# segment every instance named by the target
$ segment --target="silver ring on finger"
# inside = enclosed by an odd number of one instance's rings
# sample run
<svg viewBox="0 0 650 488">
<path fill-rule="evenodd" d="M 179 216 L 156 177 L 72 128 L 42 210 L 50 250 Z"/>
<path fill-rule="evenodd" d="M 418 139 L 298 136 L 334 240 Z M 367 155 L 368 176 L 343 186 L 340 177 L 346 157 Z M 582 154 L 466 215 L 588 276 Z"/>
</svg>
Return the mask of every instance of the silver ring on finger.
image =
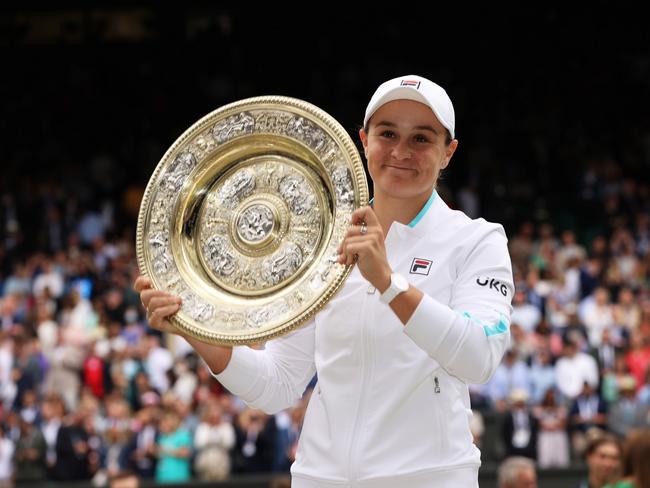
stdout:
<svg viewBox="0 0 650 488">
<path fill-rule="evenodd" d="M 361 222 L 360 229 L 360 233 L 361 235 L 365 235 L 366 234 L 368 229 L 367 226 L 366 222 Z"/>
</svg>

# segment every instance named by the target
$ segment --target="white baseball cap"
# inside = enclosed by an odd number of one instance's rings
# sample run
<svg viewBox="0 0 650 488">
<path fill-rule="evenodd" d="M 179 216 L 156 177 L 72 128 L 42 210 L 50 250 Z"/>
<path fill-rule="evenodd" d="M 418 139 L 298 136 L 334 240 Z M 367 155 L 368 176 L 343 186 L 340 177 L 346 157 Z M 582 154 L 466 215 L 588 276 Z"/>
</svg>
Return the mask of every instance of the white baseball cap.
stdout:
<svg viewBox="0 0 650 488">
<path fill-rule="evenodd" d="M 364 120 L 364 128 L 375 111 L 388 102 L 401 99 L 413 100 L 429 106 L 439 121 L 450 133 L 451 137 L 455 138 L 455 115 L 453 105 L 445 90 L 435 83 L 425 78 L 415 75 L 409 75 L 392 79 L 380 85 L 373 95 L 366 109 Z"/>
</svg>

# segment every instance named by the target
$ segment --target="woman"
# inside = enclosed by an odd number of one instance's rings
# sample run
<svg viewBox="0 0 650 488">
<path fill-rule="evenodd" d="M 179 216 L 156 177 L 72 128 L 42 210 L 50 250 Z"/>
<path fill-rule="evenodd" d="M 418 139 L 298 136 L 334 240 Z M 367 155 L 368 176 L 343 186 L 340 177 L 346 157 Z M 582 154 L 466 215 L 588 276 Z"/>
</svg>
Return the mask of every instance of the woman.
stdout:
<svg viewBox="0 0 650 488">
<path fill-rule="evenodd" d="M 605 488 L 650 488 L 650 449 L 650 430 L 646 429 L 640 429 L 631 432 L 625 440 L 624 453 L 624 478 L 617 482 L 606 486 Z"/>
<path fill-rule="evenodd" d="M 198 475 L 202 480 L 223 480 L 230 474 L 230 456 L 229 452 L 235 444 L 235 431 L 231 424 L 222 420 L 222 409 L 215 399 L 206 405 L 202 421 L 198 426 L 195 433 L 194 442 L 196 451 L 195 468 Z"/>
<path fill-rule="evenodd" d="M 155 449 L 158 459 L 155 472 L 155 480 L 159 483 L 183 483 L 188 482 L 191 478 L 191 467 L 190 458 L 192 454 L 192 438 L 190 432 L 181 428 L 181 420 L 174 410 L 169 410 L 162 415 L 159 428 L 161 434 L 157 440 Z"/>
<path fill-rule="evenodd" d="M 476 487 L 481 455 L 473 443 L 469 426 L 471 414 L 467 383 L 485 383 L 497 367 L 508 344 L 513 283 L 506 238 L 503 227 L 450 210 L 434 189 L 441 170 L 447 167 L 457 147 L 453 106 L 444 89 L 419 75 L 391 79 L 379 87 L 369 102 L 360 135 L 374 187 L 373 205 L 355 210 L 340 251 L 339 264 L 356 265 L 340 291 L 308 324 L 289 335 L 269 342 L 264 350 L 208 345 L 192 338 L 186 338 L 207 363 L 223 385 L 249 403 L 272 414 L 293 404 L 316 372 L 319 381 L 310 400 L 292 472 L 293 486 L 303 488 L 355 485 L 373 487 Z M 166 318 L 179 310 L 180 299 L 150 288 L 150 281 L 142 276 L 135 281 L 152 327 L 176 333 Z"/>
</svg>

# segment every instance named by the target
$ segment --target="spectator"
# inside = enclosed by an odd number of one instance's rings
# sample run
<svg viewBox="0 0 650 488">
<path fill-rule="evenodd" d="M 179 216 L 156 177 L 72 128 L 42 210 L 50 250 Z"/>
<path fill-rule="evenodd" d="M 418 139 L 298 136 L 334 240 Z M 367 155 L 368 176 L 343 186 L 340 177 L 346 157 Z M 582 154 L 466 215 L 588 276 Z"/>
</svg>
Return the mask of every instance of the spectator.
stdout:
<svg viewBox="0 0 650 488">
<path fill-rule="evenodd" d="M 586 327 L 591 347 L 598 348 L 602 341 L 603 330 L 614 327 L 614 319 L 613 310 L 610 301 L 610 296 L 608 290 L 602 287 L 598 287 L 593 294 L 593 299 L 589 298 L 585 300 L 583 307 L 582 319 Z"/>
<path fill-rule="evenodd" d="M 191 473 L 190 458 L 192 454 L 192 439 L 189 432 L 180 428 L 180 418 L 174 410 L 169 410 L 163 414 L 160 424 L 160 436 L 156 444 L 156 452 L 158 459 L 155 476 L 156 482 L 163 483 L 168 483 L 172 482 L 179 483 L 188 482 L 191 478 Z"/>
<path fill-rule="evenodd" d="M 522 390 L 526 392 L 527 397 L 530 397 L 531 384 L 529 367 L 522 361 L 518 358 L 515 350 L 509 349 L 505 354 L 501 364 L 497 368 L 492 378 L 487 384 L 487 388 L 491 400 L 496 410 L 501 412 L 506 410 L 508 397 L 514 389 Z"/>
<path fill-rule="evenodd" d="M 173 357 L 172 353 L 161 345 L 160 336 L 154 332 L 147 335 L 145 344 L 146 352 L 145 369 L 148 375 L 151 384 L 159 393 L 164 394 L 171 387 L 167 373 L 173 365 Z"/>
<path fill-rule="evenodd" d="M 89 436 L 84 424 L 88 413 L 83 409 L 79 409 L 72 412 L 70 416 L 70 422 L 59 429 L 56 442 L 56 462 L 53 469 L 54 478 L 61 481 L 84 480 L 90 479 L 91 475 L 90 468 L 91 460 L 90 456 L 91 452 L 91 447 L 88 442 Z"/>
<path fill-rule="evenodd" d="M 497 475 L 499 488 L 537 488 L 537 476 L 534 463 L 530 458 L 516 456 L 505 459 L 499 466 Z"/>
<path fill-rule="evenodd" d="M 604 401 L 587 381 L 585 382 L 581 393 L 573 402 L 569 412 L 569 430 L 574 451 L 578 455 L 582 454 L 586 446 L 588 437 L 592 432 L 606 429 L 607 425 L 607 407 Z"/>
<path fill-rule="evenodd" d="M 574 339 L 570 338 L 565 341 L 564 345 L 563 356 L 556 362 L 556 381 L 558 389 L 563 396 L 570 401 L 578 397 L 583 389 L 585 382 L 589 384 L 592 388 L 597 388 L 599 381 L 599 377 L 597 363 L 593 357 L 585 353 L 579 351 Z"/>
<path fill-rule="evenodd" d="M 588 470 L 587 479 L 582 481 L 577 488 L 602 488 L 618 478 L 621 472 L 622 452 L 622 448 L 621 444 L 616 437 L 608 434 L 604 434 L 593 437 L 588 443 L 584 452 L 584 458 L 586 462 Z"/>
<path fill-rule="evenodd" d="M 617 366 L 616 363 L 618 357 L 622 355 L 622 348 L 617 344 L 621 341 L 615 341 L 612 337 L 612 329 L 604 329 L 603 332 L 601 344 L 596 348 L 594 348 L 593 352 L 598 364 L 601 374 L 605 371 L 610 371 L 615 370 Z"/>
<path fill-rule="evenodd" d="M 516 289 L 513 300 L 513 311 L 511 317 L 511 323 L 515 324 L 519 324 L 526 333 L 530 333 L 533 332 L 542 319 L 541 311 L 535 306 L 527 302 L 526 295 L 526 290 L 522 289 Z"/>
<path fill-rule="evenodd" d="M 630 348 L 625 356 L 625 361 L 629 371 L 634 377 L 638 384 L 643 384 L 645 378 L 646 372 L 650 367 L 650 341 L 646 342 L 641 333 L 641 330 L 631 334 L 630 341 Z"/>
<path fill-rule="evenodd" d="M 552 359 L 549 350 L 545 347 L 541 347 L 534 356 L 532 364 L 530 368 L 531 390 L 531 402 L 536 405 L 541 403 L 544 399 L 549 389 L 555 389 L 555 368 L 551 361 Z"/>
<path fill-rule="evenodd" d="M 644 429 L 631 432 L 625 442 L 624 455 L 624 478 L 615 483 L 608 484 L 606 488 L 646 488 L 650 486 L 650 429 Z"/>
<path fill-rule="evenodd" d="M 233 453 L 233 473 L 271 472 L 273 464 L 276 429 L 275 423 L 272 418 L 260 410 L 246 408 L 237 417 L 235 424 L 236 441 Z"/>
<path fill-rule="evenodd" d="M 626 286 L 621 288 L 618 294 L 618 300 L 614 307 L 614 319 L 616 324 L 623 327 L 627 331 L 628 335 L 634 333 L 639 327 L 641 320 L 641 310 L 639 306 L 636 302 L 636 298 L 633 290 L 629 287 Z"/>
<path fill-rule="evenodd" d="M 216 400 L 212 400 L 206 407 L 202 422 L 198 425 L 195 436 L 195 447 L 196 451 L 195 468 L 198 475 L 202 480 L 223 480 L 230 474 L 230 451 L 235 445 L 235 432 L 232 425 L 222 420 L 222 409 Z"/>
<path fill-rule="evenodd" d="M 583 246 L 579 245 L 577 242 L 575 232 L 571 229 L 565 229 L 561 235 L 561 244 L 556 256 L 556 263 L 559 270 L 564 271 L 571 266 L 572 261 L 579 263 L 586 258 L 586 251 Z"/>
<path fill-rule="evenodd" d="M 4 427 L 0 423 L 0 487 L 9 487 L 14 474 L 13 458 L 15 447 L 14 441 L 6 434 Z"/>
<path fill-rule="evenodd" d="M 636 401 L 636 381 L 633 376 L 627 375 L 620 380 L 620 399 L 612 406 L 608 416 L 608 425 L 610 430 L 624 439 L 630 431 L 648 425 L 648 407 Z"/>
<path fill-rule="evenodd" d="M 42 434 L 32 421 L 27 420 L 21 416 L 20 425 L 20 437 L 17 443 L 15 452 L 16 474 L 16 480 L 18 483 L 23 482 L 34 482 L 46 479 L 46 454 L 47 446 Z"/>
<path fill-rule="evenodd" d="M 523 273 L 527 268 L 533 253 L 533 244 L 534 226 L 531 222 L 527 221 L 522 223 L 518 231 L 510 241 L 509 246 L 510 253 L 513 264 L 515 270 Z"/>
<path fill-rule="evenodd" d="M 570 461 L 569 442 L 566 430 L 568 414 L 566 408 L 556 402 L 555 393 L 553 388 L 548 388 L 540 405 L 534 407 L 533 414 L 537 420 L 539 427 L 537 452 L 539 453 L 537 457 L 540 468 L 547 468 L 552 467 L 565 468 L 569 466 Z"/>
<path fill-rule="evenodd" d="M 156 450 L 156 439 L 157 435 L 156 418 L 158 411 L 154 403 L 146 406 L 137 412 L 134 424 L 134 434 L 131 438 L 129 450 L 131 454 L 131 461 L 135 468 L 136 474 L 144 479 L 153 478 L 155 474 Z"/>
<path fill-rule="evenodd" d="M 43 266 L 41 272 L 37 275 L 33 282 L 32 291 L 35 297 L 43 297 L 47 292 L 47 296 L 57 299 L 63 295 L 64 289 L 64 281 L 63 277 L 59 271 L 55 269 L 53 262 L 49 259 L 44 259 Z"/>
<path fill-rule="evenodd" d="M 64 403 L 58 394 L 52 393 L 45 397 L 41 405 L 41 416 L 42 420 L 41 427 L 41 431 L 46 444 L 46 462 L 48 473 L 53 474 L 57 456 L 56 448 L 59 431 L 62 425 L 63 418 L 65 411 Z"/>
<path fill-rule="evenodd" d="M 537 459 L 537 449 L 539 425 L 537 420 L 530 411 L 527 404 L 529 397 L 526 390 L 514 389 L 509 396 L 510 404 L 510 409 L 504 420 L 503 427 L 503 437 L 506 448 L 506 456 L 523 456 L 535 460 Z"/>
</svg>

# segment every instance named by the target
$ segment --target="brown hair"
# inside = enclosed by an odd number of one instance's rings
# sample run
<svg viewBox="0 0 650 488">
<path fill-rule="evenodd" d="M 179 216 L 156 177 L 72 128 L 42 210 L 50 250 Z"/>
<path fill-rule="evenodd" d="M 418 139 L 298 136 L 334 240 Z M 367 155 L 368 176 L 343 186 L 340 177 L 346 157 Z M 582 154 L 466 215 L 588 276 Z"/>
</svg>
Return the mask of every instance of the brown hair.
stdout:
<svg viewBox="0 0 650 488">
<path fill-rule="evenodd" d="M 598 448 L 604 444 L 614 444 L 619 451 L 619 455 L 623 455 L 623 446 L 618 438 L 610 434 L 605 433 L 597 436 L 592 439 L 588 444 L 584 452 L 585 459 L 595 452 Z"/>
<path fill-rule="evenodd" d="M 650 429 L 641 429 L 630 432 L 625 443 L 625 467 L 630 469 L 630 473 L 634 479 L 636 488 L 650 488 Z"/>
</svg>

